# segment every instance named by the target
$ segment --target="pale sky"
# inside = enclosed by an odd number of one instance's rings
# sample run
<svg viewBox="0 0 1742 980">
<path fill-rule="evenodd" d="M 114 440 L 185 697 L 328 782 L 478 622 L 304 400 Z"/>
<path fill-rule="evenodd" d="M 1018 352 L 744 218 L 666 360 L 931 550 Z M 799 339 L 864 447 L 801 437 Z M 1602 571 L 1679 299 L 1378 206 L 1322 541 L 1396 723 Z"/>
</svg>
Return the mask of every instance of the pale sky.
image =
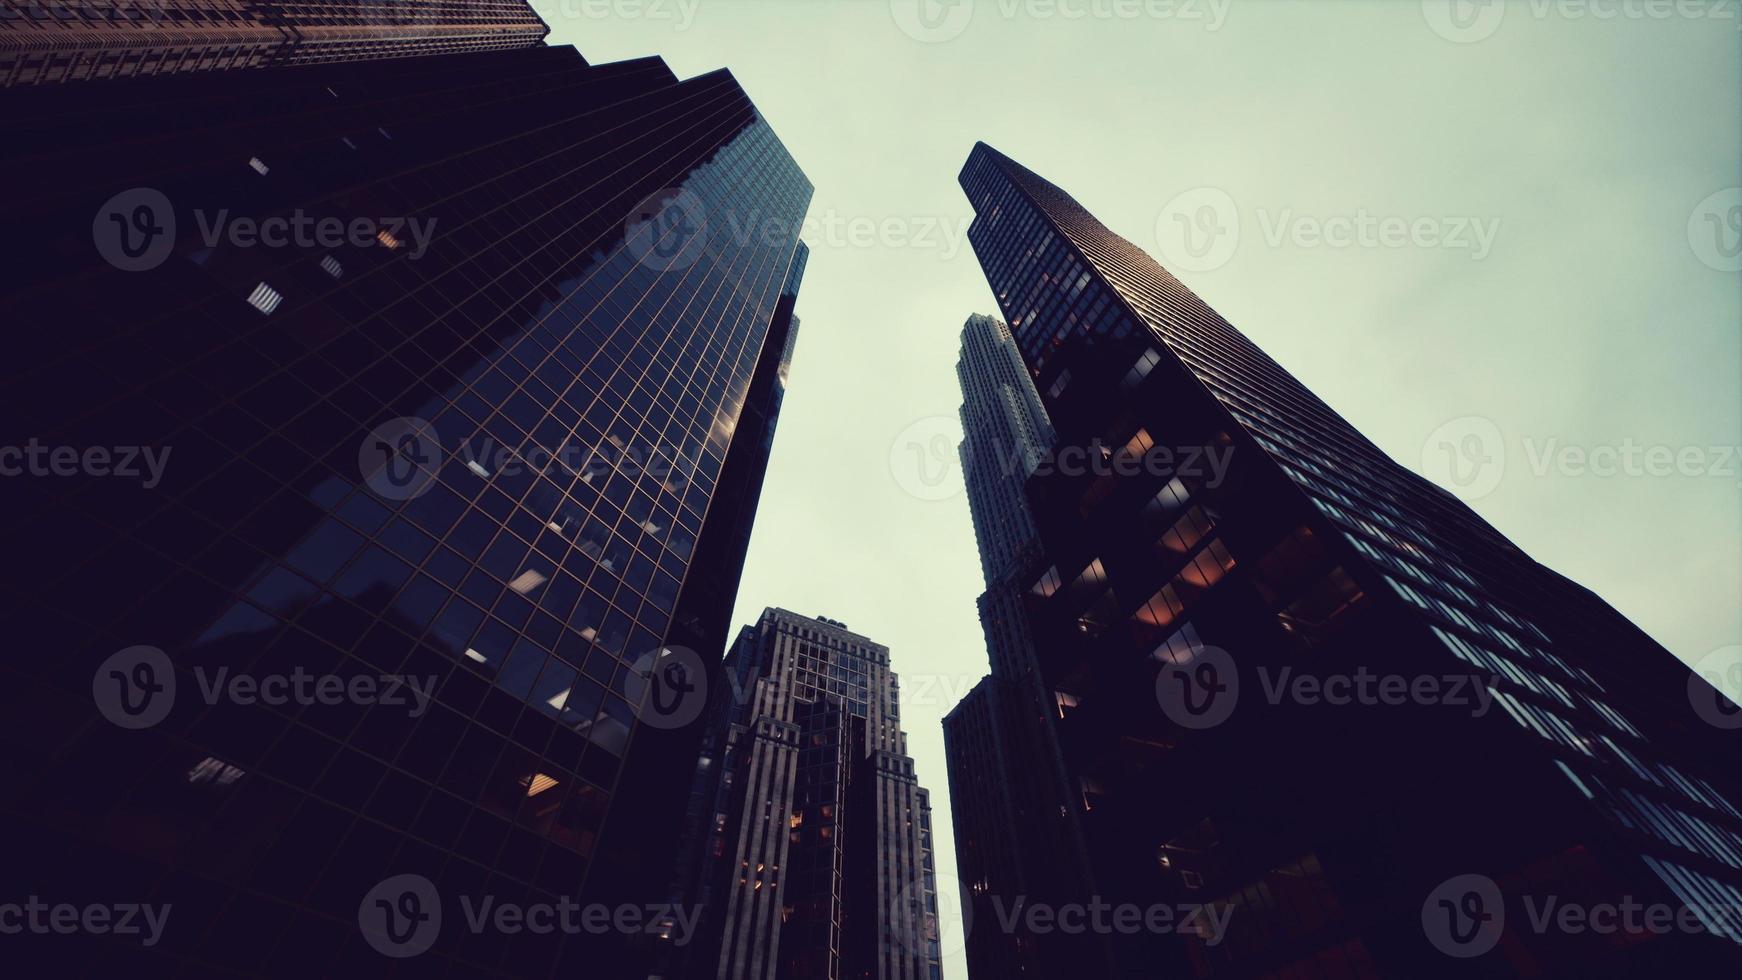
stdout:
<svg viewBox="0 0 1742 980">
<path fill-rule="evenodd" d="M 533 0 L 559 43 L 574 43 L 595 64 L 657 53 L 682 77 L 729 66 L 817 187 L 806 237 L 813 251 L 798 307 L 802 330 L 735 618 L 742 625 L 769 604 L 834 618 L 892 648 L 917 775 L 933 794 L 940 879 L 955 877 L 940 719 L 987 668 L 974 599 L 983 586 L 954 454 L 958 331 L 971 312 L 999 313 L 963 235 L 972 212 L 954 179 L 975 140 L 986 140 L 1072 194 L 1113 229 L 1147 250 L 1395 458 L 1451 486 L 1444 444 L 1463 448 L 1458 485 L 1479 512 L 1536 558 L 1595 590 L 1688 662 L 1742 641 L 1742 254 L 1742 34 L 1733 3 L 1667 6 L 1704 15 L 1656 18 L 1640 0 L 1535 0 L 1455 11 L 1433 0 L 1155 0 L 958 0 L 918 17 L 917 0 Z M 947 940 L 946 976 L 966 977 L 958 943 Z"/>
</svg>

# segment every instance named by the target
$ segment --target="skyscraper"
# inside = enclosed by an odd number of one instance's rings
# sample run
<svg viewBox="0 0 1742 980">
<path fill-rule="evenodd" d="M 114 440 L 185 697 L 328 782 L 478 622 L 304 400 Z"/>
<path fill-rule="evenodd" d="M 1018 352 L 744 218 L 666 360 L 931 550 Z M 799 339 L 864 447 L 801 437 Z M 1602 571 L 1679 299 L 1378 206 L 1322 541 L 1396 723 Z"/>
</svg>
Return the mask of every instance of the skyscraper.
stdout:
<svg viewBox="0 0 1742 980">
<path fill-rule="evenodd" d="M 1006 324 L 994 318 L 977 314 L 970 317 L 963 328 L 957 375 L 964 396 L 960 412 L 965 438 L 958 448 L 984 575 L 989 584 L 1014 574 L 1038 545 L 1038 536 L 1021 487 L 1028 474 L 1042 461 L 1056 438 Z"/>
<path fill-rule="evenodd" d="M 1112 233 L 1061 190 L 982 143 L 959 175 L 977 215 L 968 235 L 1058 438 L 1048 463 L 1023 482 L 1043 554 L 1020 599 L 1070 783 L 1065 804 L 1081 817 L 1098 895 L 1127 907 L 1198 901 L 1227 914 L 1227 931 L 1213 935 L 1149 927 L 1112 934 L 1123 975 L 1404 977 L 1722 975 L 1742 964 L 1742 828 L 1736 742 L 1690 709 L 1687 668 L 1595 595 L 1533 561 L 1456 499 L 1391 460 L 1136 246 Z M 1572 929 L 1535 914 L 1555 902 L 1586 912 L 1644 906 L 1681 915 L 1677 928 Z"/>
<path fill-rule="evenodd" d="M 745 628 L 726 662 L 727 677 L 697 774 L 699 857 L 688 868 L 707 918 L 682 976 L 740 980 L 935 980 L 941 976 L 929 794 L 919 786 L 900 725 L 898 680 L 889 665 L 889 649 L 832 620 L 767 608 L 754 626 Z"/>
<path fill-rule="evenodd" d="M 0 0 L 0 87 L 189 72 L 214 72 L 288 65 L 353 61 L 537 46 L 549 29 L 524 0 L 331 0 L 295 5 L 272 0 Z"/>
<path fill-rule="evenodd" d="M 2 381 L 6 620 L 23 656 L 5 658 L 4 825 L 12 842 L 7 878 L 20 892 L 58 900 L 155 902 L 173 907 L 161 941 L 149 946 L 112 936 L 7 936 L 8 951 L 39 954 L 59 971 L 365 973 L 412 954 L 434 972 L 633 974 L 641 946 L 675 941 L 648 869 L 668 866 L 700 733 L 666 684 L 685 668 L 717 672 L 792 343 L 804 252 L 796 237 L 812 188 L 740 86 L 725 70 L 680 81 L 656 58 L 592 67 L 571 48 L 539 48 L 5 91 L 0 172 L 33 188 L 0 204 L 8 229 L 34 245 L 0 271 L 0 315 L 10 326 Z M 543 934 L 465 912 L 483 907 L 636 906 L 609 929 Z"/>
<path fill-rule="evenodd" d="M 1026 899 L 1084 903 L 1092 897 L 1077 814 L 1061 802 L 1069 795 L 1062 757 L 1048 718 L 1050 704 L 1022 607 L 1021 595 L 1045 563 L 1038 530 L 1023 488 L 1028 477 L 1050 459 L 1056 437 L 1008 327 L 996 318 L 974 314 L 963 327 L 957 373 L 963 395 L 960 413 L 964 435 L 959 451 L 986 588 L 977 602 L 992 670 L 943 721 L 961 900 L 966 908 L 968 965 L 979 976 L 1041 976 L 1106 968 L 1105 949 L 1096 938 L 1057 933 L 1041 935 L 997 925 Z"/>
</svg>

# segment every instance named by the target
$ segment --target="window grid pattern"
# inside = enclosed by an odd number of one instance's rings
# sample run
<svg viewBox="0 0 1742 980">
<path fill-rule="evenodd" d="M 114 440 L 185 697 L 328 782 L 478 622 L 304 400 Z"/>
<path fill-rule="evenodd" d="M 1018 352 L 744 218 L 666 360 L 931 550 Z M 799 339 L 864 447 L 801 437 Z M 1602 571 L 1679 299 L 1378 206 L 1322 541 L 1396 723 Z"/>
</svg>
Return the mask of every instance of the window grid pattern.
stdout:
<svg viewBox="0 0 1742 980">
<path fill-rule="evenodd" d="M 306 117 L 269 140 L 221 124 L 186 131 L 191 159 L 173 198 L 241 174 L 240 210 L 270 213 L 275 200 L 323 207 L 309 186 L 344 179 L 349 206 L 443 219 L 426 255 L 379 247 L 248 249 L 183 243 L 156 279 L 89 267 L 70 279 L 82 302 L 112 308 L 78 324 L 72 355 L 30 362 L 7 381 L 7 404 L 46 438 L 71 443 L 131 440 L 174 447 L 162 486 L 149 493 L 95 479 L 39 490 L 6 515 L 15 542 L 37 565 L 15 600 L 67 656 L 9 681 L 42 703 L 16 723 L 91 713 L 89 672 L 108 652 L 145 641 L 169 651 L 184 691 L 196 690 L 193 669 L 436 677 L 433 703 L 420 719 L 382 708 L 209 705 L 178 697 L 171 725 L 127 734 L 98 722 L 43 748 L 40 801 L 80 800 L 71 773 L 113 772 L 89 808 L 38 813 L 152 895 L 213 918 L 254 910 L 248 944 L 190 940 L 165 953 L 234 968 L 272 957 L 319 971 L 336 965 L 360 896 L 392 866 L 414 865 L 449 892 L 494 886 L 555 897 L 584 887 L 637 725 L 626 682 L 639 657 L 666 643 L 779 296 L 796 290 L 795 239 L 731 236 L 729 216 L 796 230 L 811 189 L 776 137 L 724 72 L 680 84 L 656 61 L 591 69 L 569 49 L 544 49 L 472 67 L 354 68 L 254 82 Z M 443 452 L 424 492 L 402 502 L 365 487 L 358 454 L 367 432 L 398 414 L 429 420 Z M 637 202 L 662 186 L 692 196 L 718 222 L 688 264 L 665 266 L 624 230 Z M 548 973 L 548 946 L 443 951 L 504 973 Z M 152 806 L 168 805 L 177 831 L 159 840 L 116 839 L 104 829 L 141 819 Z M 15 323 L 37 322 L 68 298 L 19 292 Z M 244 301 L 256 283 L 270 282 L 283 303 L 267 318 Z M 170 108 L 134 108 L 146 129 Z M 344 147 L 335 132 L 358 132 L 364 153 Z M 104 179 L 69 165 L 67 184 Z M 212 857 L 188 862 L 196 840 Z"/>
</svg>

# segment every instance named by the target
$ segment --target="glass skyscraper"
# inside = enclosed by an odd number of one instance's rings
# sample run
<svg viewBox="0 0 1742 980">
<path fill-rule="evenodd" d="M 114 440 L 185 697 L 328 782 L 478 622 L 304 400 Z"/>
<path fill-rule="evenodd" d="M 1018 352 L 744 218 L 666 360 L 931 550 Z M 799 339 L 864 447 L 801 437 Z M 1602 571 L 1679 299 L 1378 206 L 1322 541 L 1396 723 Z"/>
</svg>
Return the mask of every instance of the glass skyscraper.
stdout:
<svg viewBox="0 0 1742 980">
<path fill-rule="evenodd" d="M 1081 819 L 1097 896 L 1126 906 L 1201 903 L 1228 915 L 1225 934 L 1147 928 L 1111 935 L 1122 976 L 1271 977 L 1597 977 L 1730 975 L 1742 961 L 1742 822 L 1735 737 L 1705 723 L 1689 703 L 1689 670 L 1598 597 L 1532 560 L 1455 498 L 1392 461 L 1141 250 L 1111 232 L 1064 192 L 997 151 L 978 144 L 959 177 L 977 215 L 968 234 L 1057 439 L 1044 464 L 1020 481 L 1040 539 L 1018 600 L 1068 777 L 1060 804 Z M 1577 930 L 1540 925 L 1530 912 L 1551 901 L 1591 910 L 1641 904 L 1682 914 L 1675 929 Z M 1327 701 L 1325 691 L 1357 691 L 1367 677 L 1369 694 Z M 957 710 L 996 723 L 983 702 Z"/>
<path fill-rule="evenodd" d="M 729 72 L 678 80 L 658 58 L 592 66 L 571 48 L 534 48 L 0 92 L 0 169 L 15 183 L 0 212 L 22 249 L 0 273 L 0 316 L 9 326 L 0 392 L 6 622 L 17 649 L 2 677 L 8 887 L 55 900 L 161 902 L 174 910 L 153 946 L 110 936 L 5 936 L 6 950 L 68 975 L 113 968 L 146 975 L 240 972 L 307 976 L 409 969 L 454 975 L 632 975 L 646 949 L 681 939 L 653 906 L 671 862 L 701 731 L 672 700 L 718 666 L 790 356 L 805 253 L 796 238 L 812 187 Z M 490 902 L 647 904 L 646 925 L 554 935 L 470 926 L 465 910 Z"/>
<path fill-rule="evenodd" d="M 918 784 L 900 724 L 898 679 L 890 668 L 889 649 L 835 621 L 772 608 L 743 630 L 726 663 L 727 680 L 713 699 L 691 807 L 691 837 L 679 863 L 688 898 L 703 909 L 704 925 L 684 964 L 665 975 L 726 980 L 936 980 L 942 977 L 929 793 Z"/>
<path fill-rule="evenodd" d="M 524 0 L 326 0 L 304 4 L 259 0 L 0 0 L 0 86 L 52 84 L 173 73 L 207 72 L 528 47 L 540 44 L 549 29 Z"/>
</svg>

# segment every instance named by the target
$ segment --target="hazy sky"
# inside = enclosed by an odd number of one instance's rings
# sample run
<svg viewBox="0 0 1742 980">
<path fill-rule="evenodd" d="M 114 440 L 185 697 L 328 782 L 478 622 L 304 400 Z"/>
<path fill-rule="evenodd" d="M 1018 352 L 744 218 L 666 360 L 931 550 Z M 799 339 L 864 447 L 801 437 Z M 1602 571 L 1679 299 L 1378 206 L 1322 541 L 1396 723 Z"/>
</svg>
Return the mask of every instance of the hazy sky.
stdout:
<svg viewBox="0 0 1742 980">
<path fill-rule="evenodd" d="M 1742 330 L 1742 34 L 1734 6 L 1686 2 L 1666 19 L 1641 0 L 1524 0 L 1510 5 L 1262 0 L 962 0 L 921 11 L 916 0 L 533 0 L 559 43 L 573 43 L 594 63 L 658 53 L 681 77 L 730 66 L 817 187 L 806 237 L 814 250 L 798 306 L 803 328 L 735 618 L 748 623 L 765 604 L 833 617 L 891 647 L 906 696 L 902 715 L 921 782 L 933 791 L 940 878 L 955 874 L 940 719 L 987 668 L 974 602 L 982 583 L 954 454 L 958 331 L 970 312 L 998 312 L 963 234 L 972 214 L 954 179 L 975 140 L 985 140 L 1066 189 L 1112 228 L 1152 254 L 1395 458 L 1473 497 L 1475 508 L 1539 560 L 1591 587 L 1689 662 L 1742 641 Z M 966 976 L 958 953 L 945 961 L 948 976 Z"/>
</svg>

